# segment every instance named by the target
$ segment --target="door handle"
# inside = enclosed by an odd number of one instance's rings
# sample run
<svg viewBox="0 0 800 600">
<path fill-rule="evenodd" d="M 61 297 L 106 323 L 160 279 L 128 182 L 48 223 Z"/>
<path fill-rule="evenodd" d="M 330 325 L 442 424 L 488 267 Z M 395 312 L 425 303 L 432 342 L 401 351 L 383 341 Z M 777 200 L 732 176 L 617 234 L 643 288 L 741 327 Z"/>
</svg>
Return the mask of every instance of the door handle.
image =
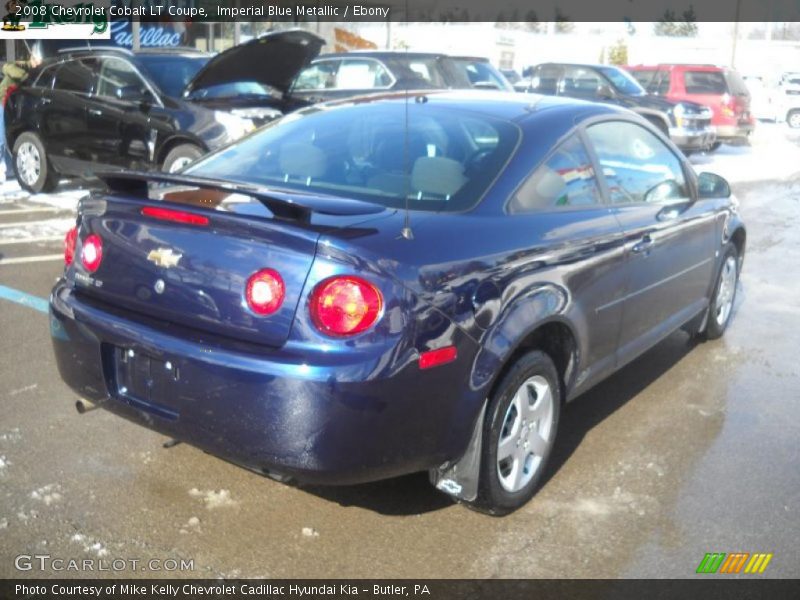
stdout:
<svg viewBox="0 0 800 600">
<path fill-rule="evenodd" d="M 97 109 L 88 109 L 88 113 L 95 116 L 100 116 L 104 113 L 101 110 Z"/>
<path fill-rule="evenodd" d="M 43 104 L 47 104 L 51 103 L 52 100 L 49 98 L 44 96 L 40 98 L 41 103 Z"/>
<path fill-rule="evenodd" d="M 648 235 L 646 235 L 638 242 L 632 247 L 632 252 L 637 253 L 646 253 L 654 246 L 654 242 L 648 233 Z"/>
</svg>

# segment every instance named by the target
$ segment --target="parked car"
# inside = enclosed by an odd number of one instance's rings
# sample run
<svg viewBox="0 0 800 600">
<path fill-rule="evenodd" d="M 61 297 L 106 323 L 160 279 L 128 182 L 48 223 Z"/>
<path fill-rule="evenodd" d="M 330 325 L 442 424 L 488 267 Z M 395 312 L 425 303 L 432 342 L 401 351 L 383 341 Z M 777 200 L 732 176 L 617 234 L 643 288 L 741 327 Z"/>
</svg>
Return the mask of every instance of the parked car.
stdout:
<svg viewBox="0 0 800 600">
<path fill-rule="evenodd" d="M 391 93 L 304 109 L 190 165 L 181 173 L 113 173 L 103 176 L 108 188 L 81 201 L 76 225 L 65 239 L 65 269 L 50 297 L 51 336 L 60 375 L 79 397 L 79 411 L 102 407 L 125 418 L 277 478 L 332 484 L 365 482 L 428 469 L 437 488 L 480 509 L 501 515 L 525 504 L 540 484 L 558 432 L 561 407 L 681 327 L 706 339 L 722 336 L 731 319 L 747 235 L 726 182 L 716 175 L 696 175 L 684 155 L 650 123 L 629 111 L 604 104 L 486 92 Z"/>
<path fill-rule="evenodd" d="M 788 125 L 793 128 L 800 128 L 800 73 L 784 73 L 781 77 L 775 95 L 776 111 L 778 116 L 778 120 L 785 120 Z"/>
<path fill-rule="evenodd" d="M 740 143 L 747 142 L 755 127 L 755 119 L 750 110 L 751 97 L 746 85 L 737 71 L 729 68 L 712 65 L 668 64 L 661 64 L 652 66 L 640 65 L 626 67 L 649 93 L 656 94 L 676 102 L 693 101 L 710 107 L 713 113 L 711 124 L 716 128 L 718 143 Z"/>
<path fill-rule="evenodd" d="M 711 123 L 711 111 L 706 107 L 690 101 L 673 102 L 647 93 L 638 82 L 625 71 L 615 66 L 559 63 L 543 63 L 532 68 L 527 91 L 543 94 L 565 96 L 598 102 L 616 104 L 630 109 L 647 119 L 686 153 L 711 149 L 716 141 L 716 135 Z"/>
<path fill-rule="evenodd" d="M 177 170 L 208 151 L 222 146 L 299 105 L 285 94 L 298 71 L 318 54 L 324 40 L 303 30 L 286 30 L 266 35 L 214 56 L 190 50 L 144 50 L 134 53 L 123 49 L 99 47 L 64 49 L 55 57 L 44 61 L 8 99 L 5 114 L 8 148 L 12 148 L 18 179 L 22 187 L 35 193 L 54 189 L 60 176 L 81 176 L 105 168 L 121 168 Z"/>
<path fill-rule="evenodd" d="M 390 51 L 355 51 L 321 55 L 299 74 L 291 89 L 291 96 L 311 103 L 341 99 L 362 95 L 389 92 L 398 90 L 491 88 L 512 91 L 512 87 L 487 59 L 474 57 L 457 57 L 434 53 Z"/>
<path fill-rule="evenodd" d="M 522 81 L 522 77 L 520 75 L 516 70 L 512 69 L 500 69 L 500 71 L 505 77 L 512 86 L 514 86 L 518 83 Z"/>
</svg>

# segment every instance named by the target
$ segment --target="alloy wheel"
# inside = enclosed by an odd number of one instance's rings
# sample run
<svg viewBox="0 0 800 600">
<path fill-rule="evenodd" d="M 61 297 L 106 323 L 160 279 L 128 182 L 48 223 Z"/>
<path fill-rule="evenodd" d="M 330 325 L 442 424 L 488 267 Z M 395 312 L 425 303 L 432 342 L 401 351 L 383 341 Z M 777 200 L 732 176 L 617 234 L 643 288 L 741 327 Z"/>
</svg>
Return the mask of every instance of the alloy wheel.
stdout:
<svg viewBox="0 0 800 600">
<path fill-rule="evenodd" d="M 530 482 L 541 467 L 544 456 L 548 450 L 553 432 L 554 404 L 554 396 L 551 385 L 544 377 L 536 375 L 526 380 L 516 392 L 506 412 L 497 448 L 497 472 L 502 487 L 509 492 L 518 492 Z"/>
<path fill-rule="evenodd" d="M 716 309 L 715 319 L 718 325 L 723 326 L 727 321 L 730 315 L 733 303 L 736 282 L 737 266 L 737 262 L 735 256 L 728 256 L 723 266 L 715 305 Z"/>
<path fill-rule="evenodd" d="M 18 149 L 16 159 L 16 164 L 17 172 L 24 183 L 29 186 L 34 186 L 41 174 L 41 157 L 38 149 L 33 143 L 25 141 Z"/>
</svg>

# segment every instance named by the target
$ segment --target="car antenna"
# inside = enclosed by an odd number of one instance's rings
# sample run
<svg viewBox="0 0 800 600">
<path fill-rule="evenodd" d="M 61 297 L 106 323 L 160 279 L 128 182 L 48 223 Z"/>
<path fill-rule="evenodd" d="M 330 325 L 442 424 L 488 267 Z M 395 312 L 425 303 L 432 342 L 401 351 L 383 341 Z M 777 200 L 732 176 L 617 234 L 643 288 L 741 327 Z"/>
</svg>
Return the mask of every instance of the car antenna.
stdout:
<svg viewBox="0 0 800 600">
<path fill-rule="evenodd" d="M 410 216 L 409 201 L 411 177 L 409 141 L 409 90 L 407 84 L 404 93 L 404 139 L 403 144 L 404 164 L 406 175 L 404 189 L 404 224 L 401 230 L 401 235 L 404 239 L 411 240 L 414 238 L 410 223 Z M 405 19 L 406 27 L 408 24 L 408 0 L 405 0 Z M 408 53 L 408 44 L 405 48 L 406 58 Z"/>
</svg>

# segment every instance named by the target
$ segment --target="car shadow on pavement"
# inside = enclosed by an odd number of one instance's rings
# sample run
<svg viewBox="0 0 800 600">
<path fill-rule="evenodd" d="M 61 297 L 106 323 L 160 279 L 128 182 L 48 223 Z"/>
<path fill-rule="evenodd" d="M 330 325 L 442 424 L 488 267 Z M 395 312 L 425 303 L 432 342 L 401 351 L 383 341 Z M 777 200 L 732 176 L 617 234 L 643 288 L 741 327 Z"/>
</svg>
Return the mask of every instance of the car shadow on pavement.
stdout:
<svg viewBox="0 0 800 600">
<path fill-rule="evenodd" d="M 587 433 L 639 394 L 668 371 L 695 348 L 699 342 L 682 331 L 678 331 L 614 374 L 568 404 L 562 412 L 558 436 L 543 483 L 544 486 L 550 479 L 567 461 L 580 445 Z"/>
<path fill-rule="evenodd" d="M 356 506 L 388 516 L 408 516 L 436 511 L 453 505 L 453 501 L 445 494 L 436 490 L 431 484 L 427 473 L 417 473 L 387 480 L 351 486 L 338 486 L 334 487 L 302 485 L 300 489 L 345 507 Z"/>
</svg>

